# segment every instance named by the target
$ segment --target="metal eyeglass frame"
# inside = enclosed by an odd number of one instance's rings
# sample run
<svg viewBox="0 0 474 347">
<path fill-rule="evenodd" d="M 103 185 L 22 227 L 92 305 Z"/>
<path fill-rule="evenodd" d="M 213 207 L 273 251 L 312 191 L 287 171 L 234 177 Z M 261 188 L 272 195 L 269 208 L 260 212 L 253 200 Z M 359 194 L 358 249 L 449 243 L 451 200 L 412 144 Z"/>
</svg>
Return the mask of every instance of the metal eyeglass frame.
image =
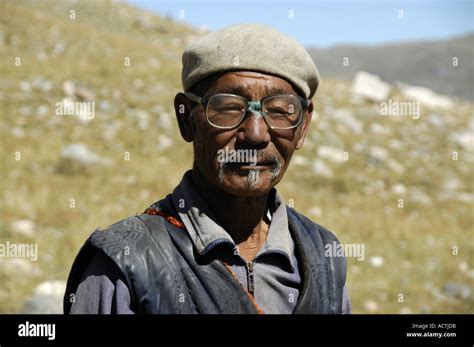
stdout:
<svg viewBox="0 0 474 347">
<path fill-rule="evenodd" d="M 225 93 L 221 93 L 215 94 L 205 97 L 200 97 L 194 94 L 189 92 L 185 92 L 184 95 L 190 100 L 205 107 L 206 119 L 209 124 L 214 127 L 221 129 L 232 129 L 237 127 L 241 125 L 243 121 L 246 117 L 249 111 L 255 114 L 257 112 L 263 116 L 264 120 L 268 127 L 272 129 L 283 130 L 293 129 L 297 127 L 301 124 L 303 117 L 303 111 L 309 107 L 311 100 L 305 99 L 298 95 L 288 94 L 273 95 L 265 97 L 258 101 L 251 101 L 244 97 L 239 95 Z M 261 109 L 263 102 L 267 99 L 276 96 L 289 96 L 296 97 L 300 100 L 302 107 L 301 114 L 297 123 L 297 124 L 287 127 L 283 128 L 277 127 L 272 126 L 267 114 Z M 218 95 L 225 95 L 230 96 L 237 97 L 243 100 L 247 103 L 246 112 L 242 116 L 240 121 L 236 125 L 230 126 L 218 126 L 210 122 L 208 116 L 208 104 L 211 98 Z M 259 110 L 254 109 L 258 106 Z"/>
</svg>

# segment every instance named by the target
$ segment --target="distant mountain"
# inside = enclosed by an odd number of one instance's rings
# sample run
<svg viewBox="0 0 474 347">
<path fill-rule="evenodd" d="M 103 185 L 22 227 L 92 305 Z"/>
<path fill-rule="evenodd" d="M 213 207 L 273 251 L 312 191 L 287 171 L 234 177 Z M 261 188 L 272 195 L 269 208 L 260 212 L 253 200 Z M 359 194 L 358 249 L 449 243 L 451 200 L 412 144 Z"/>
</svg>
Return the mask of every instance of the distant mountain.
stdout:
<svg viewBox="0 0 474 347">
<path fill-rule="evenodd" d="M 378 75 L 383 79 L 389 82 L 399 81 L 411 84 L 429 87 L 439 93 L 474 100 L 474 34 L 445 40 L 426 41 L 369 46 L 359 45 L 340 45 L 324 49 L 316 48 L 309 49 L 311 55 L 316 62 L 322 76 L 343 79 L 351 79 L 357 71 L 363 70 Z M 343 66 L 344 57 L 349 57 L 349 66 Z M 458 66 L 453 66 L 453 57 L 458 58 Z"/>
</svg>

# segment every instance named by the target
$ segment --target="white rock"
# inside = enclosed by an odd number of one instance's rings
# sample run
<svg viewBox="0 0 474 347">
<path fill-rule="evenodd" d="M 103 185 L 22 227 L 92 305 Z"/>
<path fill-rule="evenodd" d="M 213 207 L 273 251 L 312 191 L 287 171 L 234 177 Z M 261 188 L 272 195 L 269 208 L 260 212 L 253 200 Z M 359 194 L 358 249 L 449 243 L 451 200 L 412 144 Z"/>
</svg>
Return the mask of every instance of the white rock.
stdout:
<svg viewBox="0 0 474 347">
<path fill-rule="evenodd" d="M 77 87 L 75 91 L 75 95 L 78 100 L 86 102 L 91 102 L 95 100 L 95 94 L 90 90 L 84 87 Z"/>
<path fill-rule="evenodd" d="M 340 149 L 328 146 L 320 146 L 318 150 L 318 158 L 320 158 L 328 160 L 334 163 L 335 163 L 339 164 L 344 162 L 344 151 Z"/>
<path fill-rule="evenodd" d="M 60 295 L 64 294 L 66 286 L 66 282 L 57 280 L 52 280 L 54 281 L 48 281 L 40 283 L 35 289 L 34 291 L 34 295 Z"/>
<path fill-rule="evenodd" d="M 379 308 L 377 302 L 376 302 L 372 300 L 365 300 L 363 304 L 365 310 L 371 313 L 373 313 L 377 312 Z"/>
<path fill-rule="evenodd" d="M 462 202 L 469 203 L 474 203 L 474 194 L 472 193 L 465 192 L 461 192 L 456 195 L 457 200 L 458 200 Z"/>
<path fill-rule="evenodd" d="M 66 282 L 55 280 L 41 283 L 36 287 L 32 296 L 24 304 L 21 310 L 22 313 L 27 314 L 63 314 L 63 298 L 66 287 Z"/>
<path fill-rule="evenodd" d="M 295 165 L 300 166 L 304 166 L 308 164 L 308 160 L 304 157 L 303 156 L 298 154 L 299 155 L 295 155 L 292 159 L 292 163 Z"/>
<path fill-rule="evenodd" d="M 426 120 L 427 120 L 428 123 L 438 128 L 443 128 L 446 124 L 445 120 L 442 116 L 433 113 L 428 116 Z"/>
<path fill-rule="evenodd" d="M 32 88 L 31 84 L 27 81 L 22 80 L 19 84 L 20 84 L 20 89 L 24 92 L 31 92 Z"/>
<path fill-rule="evenodd" d="M 100 164 L 103 163 L 103 159 L 98 155 L 90 150 L 86 144 L 82 143 L 74 143 L 66 146 L 62 149 L 61 156 L 62 158 L 79 164 L 83 166 L 88 166 L 96 164 Z"/>
<path fill-rule="evenodd" d="M 373 256 L 369 258 L 369 265 L 370 265 L 375 268 L 380 268 L 384 263 L 384 258 L 383 258 L 379 256 Z"/>
<path fill-rule="evenodd" d="M 318 159 L 313 162 L 312 169 L 313 173 L 318 176 L 329 178 L 333 176 L 333 172 L 332 169 L 323 161 Z"/>
<path fill-rule="evenodd" d="M 157 145 L 160 150 L 164 150 L 172 146 L 173 144 L 173 140 L 168 136 L 164 134 L 163 134 L 158 137 L 158 141 Z"/>
<path fill-rule="evenodd" d="M 37 113 L 38 116 L 43 116 L 47 115 L 49 111 L 49 107 L 45 105 L 40 105 L 37 109 L 36 113 Z"/>
<path fill-rule="evenodd" d="M 360 71 L 355 75 L 351 90 L 354 95 L 362 97 L 370 101 L 379 102 L 383 101 L 387 99 L 389 95 L 391 90 L 391 86 L 387 83 L 381 80 L 378 76 L 362 71 Z"/>
<path fill-rule="evenodd" d="M 410 196 L 410 200 L 423 205 L 430 205 L 432 202 L 432 198 L 420 189 L 419 188 L 415 188 L 411 191 Z"/>
<path fill-rule="evenodd" d="M 157 125 L 159 129 L 164 130 L 170 130 L 172 127 L 172 117 L 170 113 L 167 112 L 163 112 L 158 115 Z"/>
<path fill-rule="evenodd" d="M 362 133 L 363 127 L 362 122 L 356 119 L 351 111 L 347 109 L 336 109 L 330 114 L 328 115 L 334 119 L 338 124 L 342 124 L 351 130 L 353 133 L 358 135 Z"/>
<path fill-rule="evenodd" d="M 462 181 L 458 178 L 454 176 L 450 177 L 446 177 L 442 185 L 442 190 L 446 192 L 450 192 L 462 190 L 464 185 Z"/>
<path fill-rule="evenodd" d="M 10 130 L 11 134 L 16 137 L 19 138 L 21 138 L 25 136 L 25 132 L 22 128 L 18 127 L 12 127 Z"/>
<path fill-rule="evenodd" d="M 68 80 L 63 82 L 62 87 L 64 92 L 67 96 L 72 97 L 75 95 L 75 86 L 73 81 Z"/>
<path fill-rule="evenodd" d="M 406 193 L 407 191 L 407 187 L 404 185 L 400 183 L 396 183 L 398 184 L 394 184 L 391 189 L 392 193 L 398 195 L 402 195 Z"/>
<path fill-rule="evenodd" d="M 413 310 L 412 312 L 411 308 L 407 307 L 404 307 L 400 309 L 400 314 L 413 314 Z"/>
<path fill-rule="evenodd" d="M 27 277 L 40 275 L 41 271 L 35 266 L 35 263 L 28 259 L 24 258 L 3 258 L 0 262 L 0 267 L 8 274 L 15 276 L 25 276 Z"/>
<path fill-rule="evenodd" d="M 401 164 L 393 159 L 389 159 L 387 162 L 387 167 L 392 171 L 398 174 L 403 174 L 405 171 L 405 167 Z"/>
<path fill-rule="evenodd" d="M 474 151 L 474 131 L 470 130 L 465 130 L 465 131 L 454 133 L 450 135 L 449 140 L 457 145 L 463 149 L 470 152 Z"/>
<path fill-rule="evenodd" d="M 312 207 L 309 211 L 310 214 L 316 217 L 321 217 L 323 212 L 322 208 L 318 206 L 313 206 L 315 207 Z"/>
<path fill-rule="evenodd" d="M 384 126 L 378 123 L 372 123 L 370 127 L 370 131 L 374 134 L 379 135 L 388 135 L 390 132 L 387 126 Z"/>
<path fill-rule="evenodd" d="M 11 228 L 13 232 L 23 235 L 23 236 L 32 237 L 34 236 L 34 223 L 30 220 L 24 219 L 20 219 L 22 220 L 17 220 L 12 222 L 11 224 Z"/>
<path fill-rule="evenodd" d="M 138 121 L 138 125 L 140 129 L 144 130 L 148 128 L 149 126 L 150 115 L 147 111 L 143 110 L 137 110 L 134 114 Z"/>
<path fill-rule="evenodd" d="M 374 158 L 382 162 L 385 162 L 388 158 L 388 153 L 386 149 L 382 147 L 376 146 L 372 146 L 370 149 L 370 155 Z"/>
<path fill-rule="evenodd" d="M 390 148 L 394 150 L 399 150 L 403 148 L 403 142 L 395 139 L 390 139 L 388 142 Z"/>
<path fill-rule="evenodd" d="M 46 92 L 50 91 L 53 87 L 53 83 L 45 78 L 41 76 L 37 77 L 34 77 L 31 82 L 31 86 L 36 89 L 38 89 L 44 92 Z"/>
<path fill-rule="evenodd" d="M 401 88 L 401 92 L 406 98 L 414 100 L 419 102 L 431 108 L 450 108 L 454 106 L 453 101 L 449 97 L 440 95 L 437 94 L 430 89 L 425 87 L 414 86 L 406 85 L 402 85 Z"/>
</svg>

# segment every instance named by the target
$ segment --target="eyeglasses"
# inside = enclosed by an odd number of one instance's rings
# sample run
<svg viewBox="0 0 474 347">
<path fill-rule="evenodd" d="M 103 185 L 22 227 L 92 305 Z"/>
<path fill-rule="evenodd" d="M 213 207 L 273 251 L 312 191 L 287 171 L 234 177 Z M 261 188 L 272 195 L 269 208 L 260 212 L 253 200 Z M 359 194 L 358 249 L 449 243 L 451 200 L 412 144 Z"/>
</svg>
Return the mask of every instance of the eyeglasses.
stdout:
<svg viewBox="0 0 474 347">
<path fill-rule="evenodd" d="M 217 128 L 224 129 L 230 129 L 239 126 L 244 119 L 248 111 L 258 116 L 262 115 L 268 126 L 272 129 L 291 129 L 297 127 L 302 121 L 303 110 L 309 107 L 310 101 L 296 95 L 286 94 L 271 96 L 266 97 L 258 101 L 250 101 L 246 98 L 242 96 L 231 94 L 215 94 L 208 97 L 200 97 L 192 93 L 187 92 L 183 94 L 189 99 L 204 106 L 206 110 L 206 118 L 209 124 Z"/>
</svg>

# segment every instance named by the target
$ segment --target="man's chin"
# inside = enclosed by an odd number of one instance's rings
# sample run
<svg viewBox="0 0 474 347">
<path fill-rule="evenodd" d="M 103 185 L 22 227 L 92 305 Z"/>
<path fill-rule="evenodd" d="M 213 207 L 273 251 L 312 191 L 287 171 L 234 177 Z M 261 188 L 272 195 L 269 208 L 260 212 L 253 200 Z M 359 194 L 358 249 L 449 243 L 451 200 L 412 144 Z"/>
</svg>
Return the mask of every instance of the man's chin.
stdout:
<svg viewBox="0 0 474 347">
<path fill-rule="evenodd" d="M 230 194 L 238 196 L 254 196 L 256 197 L 261 196 L 267 193 L 276 185 L 277 181 L 271 170 L 249 169 L 245 169 L 241 170 L 226 170 L 225 173 L 221 173 L 218 177 L 217 183 L 220 189 L 225 191 Z"/>
</svg>

